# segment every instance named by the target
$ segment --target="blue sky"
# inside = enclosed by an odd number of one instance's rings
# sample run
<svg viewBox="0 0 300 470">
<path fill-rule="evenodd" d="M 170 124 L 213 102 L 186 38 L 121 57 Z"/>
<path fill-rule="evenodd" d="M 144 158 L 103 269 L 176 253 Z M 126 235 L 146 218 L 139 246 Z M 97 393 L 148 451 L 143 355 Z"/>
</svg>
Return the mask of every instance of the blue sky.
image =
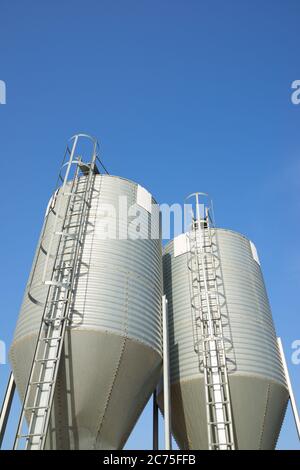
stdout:
<svg viewBox="0 0 300 470">
<path fill-rule="evenodd" d="M 147 187 L 160 203 L 182 202 L 186 195 L 197 190 L 208 192 L 213 197 L 218 225 L 242 232 L 257 243 L 278 335 L 283 339 L 296 396 L 300 405 L 300 366 L 290 362 L 292 340 L 300 339 L 299 305 L 300 167 L 300 107 L 291 103 L 291 82 L 300 78 L 299 39 L 300 2 L 296 0 L 113 0 L 56 0 L 45 2 L 26 0 L 0 0 L 0 78 L 7 84 L 7 105 L 0 105 L 0 134 L 1 176 L 0 193 L 2 223 L 0 233 L 1 258 L 0 339 L 10 344 L 46 205 L 52 190 L 67 139 L 76 132 L 87 132 L 100 138 L 103 161 L 111 173 L 130 178 Z M 128 442 L 127 448 L 151 448 L 151 410 L 148 406 Z M 289 409 L 277 447 L 284 449 L 300 448 Z M 8 374 L 8 367 L 0 365 L 0 396 L 2 396 Z"/>
</svg>

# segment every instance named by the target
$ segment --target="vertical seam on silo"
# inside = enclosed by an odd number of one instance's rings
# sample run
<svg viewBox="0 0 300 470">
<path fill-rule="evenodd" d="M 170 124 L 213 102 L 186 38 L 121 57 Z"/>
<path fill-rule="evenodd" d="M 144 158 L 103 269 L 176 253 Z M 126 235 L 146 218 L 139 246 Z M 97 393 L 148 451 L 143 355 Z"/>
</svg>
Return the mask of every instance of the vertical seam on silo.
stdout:
<svg viewBox="0 0 300 470">
<path fill-rule="evenodd" d="M 128 271 L 126 281 L 125 306 L 124 325 L 124 334 L 120 353 L 118 361 L 115 370 L 112 380 L 104 407 L 104 409 L 99 427 L 96 435 L 95 444 L 100 436 L 101 431 L 105 420 L 105 416 L 109 406 L 110 399 L 112 395 L 113 390 L 123 357 L 125 349 L 128 336 L 128 307 L 129 301 L 128 297 L 129 285 L 129 280 L 130 274 Z"/>
<path fill-rule="evenodd" d="M 270 383 L 268 383 L 267 395 L 266 400 L 266 404 L 264 413 L 263 418 L 262 428 L 260 438 L 259 446 L 259 450 L 263 449 L 262 448 L 263 435 L 264 433 L 265 428 L 265 424 L 267 413 L 269 401 L 270 393 Z"/>
<path fill-rule="evenodd" d="M 280 421 L 278 421 L 282 424 L 280 424 L 280 428 L 274 443 L 274 449 L 276 449 L 278 441 L 278 440 L 280 436 L 281 431 L 283 422 L 285 415 L 288 404 L 288 399 L 287 399 L 285 407 L 282 407 L 282 412 L 280 416 Z"/>
</svg>

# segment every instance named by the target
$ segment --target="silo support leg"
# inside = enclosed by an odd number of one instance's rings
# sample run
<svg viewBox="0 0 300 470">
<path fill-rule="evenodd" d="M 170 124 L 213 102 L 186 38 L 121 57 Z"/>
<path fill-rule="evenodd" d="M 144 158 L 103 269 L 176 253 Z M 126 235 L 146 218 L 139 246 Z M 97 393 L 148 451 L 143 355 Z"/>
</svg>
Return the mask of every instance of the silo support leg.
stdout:
<svg viewBox="0 0 300 470">
<path fill-rule="evenodd" d="M 8 420 L 14 395 L 16 386 L 15 383 L 13 373 L 11 372 L 5 394 L 1 410 L 0 419 L 0 449 L 2 446 L 2 444 L 5 433 Z"/>
<path fill-rule="evenodd" d="M 153 394 L 153 450 L 158 450 L 158 432 L 159 434 L 158 425 L 158 411 L 157 398 L 157 394 L 156 389 Z"/>
<path fill-rule="evenodd" d="M 163 379 L 164 401 L 164 423 L 165 445 L 165 450 L 172 450 L 171 441 L 171 417 L 170 394 L 170 383 L 169 360 L 169 349 L 168 326 L 168 305 L 167 300 L 165 294 L 162 298 L 162 306 L 163 340 Z"/>
<path fill-rule="evenodd" d="M 294 415 L 295 423 L 297 430 L 299 439 L 300 441 L 300 420 L 295 398 L 291 382 L 289 373 L 285 356 L 282 343 L 281 338 L 277 338 L 278 346 L 284 371 L 287 384 L 293 413 Z"/>
</svg>

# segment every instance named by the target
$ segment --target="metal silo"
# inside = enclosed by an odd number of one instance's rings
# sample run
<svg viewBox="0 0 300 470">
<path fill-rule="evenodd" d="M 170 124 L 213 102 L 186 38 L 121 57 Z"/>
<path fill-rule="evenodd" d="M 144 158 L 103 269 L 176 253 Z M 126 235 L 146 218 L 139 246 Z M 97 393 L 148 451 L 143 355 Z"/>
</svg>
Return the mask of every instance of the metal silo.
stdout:
<svg viewBox="0 0 300 470">
<path fill-rule="evenodd" d="M 136 183 L 120 177 L 100 174 L 97 165 L 95 144 L 91 162 L 85 164 L 77 154 L 78 135 L 68 151 L 60 186 L 49 203 L 39 244 L 26 290 L 10 352 L 10 359 L 17 387 L 23 401 L 23 416 L 29 425 L 29 430 L 23 431 L 24 425 L 20 422 L 15 448 L 39 449 L 44 447 L 54 449 L 118 449 L 122 448 L 158 381 L 161 371 L 162 356 L 161 347 L 161 306 L 162 282 L 160 226 L 156 202 L 148 191 Z M 76 169 L 70 181 L 71 166 Z M 30 435 L 30 429 L 35 429 L 35 434 Z M 60 363 L 55 371 L 55 362 Z"/>
<path fill-rule="evenodd" d="M 181 449 L 273 449 L 276 445 L 289 396 L 278 348 L 272 317 L 256 248 L 252 242 L 237 232 L 214 227 L 210 207 L 200 204 L 201 193 L 197 193 L 196 213 L 190 231 L 177 237 L 166 245 L 163 252 L 164 291 L 169 303 L 168 320 L 169 324 L 172 426 L 173 435 Z M 163 410 L 162 395 L 160 391 L 158 402 Z"/>
</svg>

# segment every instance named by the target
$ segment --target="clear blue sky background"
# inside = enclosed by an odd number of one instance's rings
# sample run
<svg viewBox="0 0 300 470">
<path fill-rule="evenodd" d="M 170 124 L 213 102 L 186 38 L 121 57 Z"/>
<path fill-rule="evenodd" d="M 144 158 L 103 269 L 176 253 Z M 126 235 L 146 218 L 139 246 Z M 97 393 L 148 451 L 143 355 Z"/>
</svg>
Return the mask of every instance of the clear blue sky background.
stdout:
<svg viewBox="0 0 300 470">
<path fill-rule="evenodd" d="M 277 331 L 283 339 L 297 399 L 300 404 L 300 365 L 291 365 L 291 342 L 300 338 L 299 318 L 300 230 L 299 214 L 300 164 L 300 107 L 291 104 L 291 81 L 300 79 L 299 32 L 300 4 L 298 0 L 110 0 L 60 1 L 0 0 L 0 78 L 7 83 L 7 104 L 0 107 L 1 202 L 0 259 L 0 338 L 10 344 L 46 205 L 52 190 L 67 138 L 79 131 L 94 134 L 100 139 L 103 159 L 110 172 L 135 180 L 149 189 L 160 202 L 182 202 L 186 195 L 196 190 L 209 192 L 214 200 L 218 225 L 241 231 L 256 242 L 260 255 Z M 151 448 L 151 407 L 148 406 L 128 442 L 127 448 Z M 289 409 L 279 440 L 278 449 L 300 448 Z M 0 365 L 0 393 L 2 397 L 8 374 L 8 366 Z"/>
</svg>

